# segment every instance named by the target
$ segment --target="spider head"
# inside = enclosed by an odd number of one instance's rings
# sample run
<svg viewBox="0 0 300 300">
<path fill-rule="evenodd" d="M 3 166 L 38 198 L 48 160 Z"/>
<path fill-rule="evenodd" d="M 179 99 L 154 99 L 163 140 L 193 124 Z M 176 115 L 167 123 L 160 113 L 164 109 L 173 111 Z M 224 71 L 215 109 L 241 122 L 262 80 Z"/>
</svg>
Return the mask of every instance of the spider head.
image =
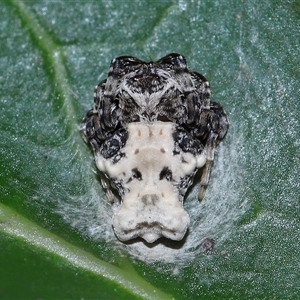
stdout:
<svg viewBox="0 0 300 300">
<path fill-rule="evenodd" d="M 130 56 L 121 56 L 113 60 L 111 63 L 109 75 L 115 77 L 119 82 L 120 88 L 126 88 L 129 94 L 151 94 L 163 91 L 175 84 L 176 82 L 173 77 L 184 72 L 188 72 L 185 58 L 178 54 L 172 53 L 155 62 L 146 62 Z"/>
</svg>

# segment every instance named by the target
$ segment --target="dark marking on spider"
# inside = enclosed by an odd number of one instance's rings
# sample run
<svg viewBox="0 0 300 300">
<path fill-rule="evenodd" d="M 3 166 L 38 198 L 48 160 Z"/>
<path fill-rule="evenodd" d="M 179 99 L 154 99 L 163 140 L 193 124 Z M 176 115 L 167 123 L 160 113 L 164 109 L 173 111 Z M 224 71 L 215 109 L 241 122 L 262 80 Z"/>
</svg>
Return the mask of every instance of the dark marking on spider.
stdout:
<svg viewBox="0 0 300 300">
<path fill-rule="evenodd" d="M 165 179 L 169 181 L 172 181 L 172 172 L 168 167 L 164 167 L 160 173 L 159 176 L 159 180 L 161 180 Z"/>
<path fill-rule="evenodd" d="M 135 168 L 131 170 L 133 175 L 131 176 L 134 178 L 135 178 L 140 181 L 142 180 L 142 173 L 136 168 Z"/>
</svg>

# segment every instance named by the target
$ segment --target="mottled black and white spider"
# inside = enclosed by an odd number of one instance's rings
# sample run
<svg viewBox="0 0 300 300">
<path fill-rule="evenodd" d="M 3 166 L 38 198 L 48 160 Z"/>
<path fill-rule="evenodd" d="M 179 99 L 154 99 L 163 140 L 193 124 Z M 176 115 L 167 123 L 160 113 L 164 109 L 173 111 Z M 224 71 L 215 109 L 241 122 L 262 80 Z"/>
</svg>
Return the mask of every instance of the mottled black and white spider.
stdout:
<svg viewBox="0 0 300 300">
<path fill-rule="evenodd" d="M 229 125 L 226 113 L 218 103 L 210 101 L 210 86 L 205 77 L 198 73 L 189 71 L 184 57 L 176 53 L 172 53 L 155 62 L 145 62 L 130 56 L 122 56 L 112 60 L 107 79 L 103 80 L 95 87 L 93 108 L 89 110 L 83 120 L 81 128 L 85 141 L 91 144 L 94 154 L 97 167 L 109 180 L 102 180 L 109 199 L 115 201 L 110 185 L 118 191 L 121 201 L 113 219 L 113 227 L 116 235 L 123 242 L 140 236 L 150 244 L 162 236 L 174 240 L 182 240 L 189 225 L 189 216 L 183 208 L 183 201 L 187 188 L 192 184 L 194 176 L 198 169 L 202 168 L 201 185 L 199 195 L 200 201 L 204 196 L 214 158 L 214 151 L 219 141 L 225 136 Z"/>
</svg>

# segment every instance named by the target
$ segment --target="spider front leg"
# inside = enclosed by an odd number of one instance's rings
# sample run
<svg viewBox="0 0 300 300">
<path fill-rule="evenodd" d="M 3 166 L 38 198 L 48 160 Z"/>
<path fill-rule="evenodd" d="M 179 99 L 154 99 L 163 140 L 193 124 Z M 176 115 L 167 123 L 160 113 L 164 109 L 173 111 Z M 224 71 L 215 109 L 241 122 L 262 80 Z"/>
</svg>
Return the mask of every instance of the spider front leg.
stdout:
<svg viewBox="0 0 300 300">
<path fill-rule="evenodd" d="M 201 101 L 201 106 L 205 108 L 206 109 L 210 109 L 210 99 L 211 91 L 209 81 L 201 74 L 197 72 L 191 72 L 191 78 L 193 79 L 195 87 L 197 90 L 199 97 L 200 103 Z"/>
</svg>

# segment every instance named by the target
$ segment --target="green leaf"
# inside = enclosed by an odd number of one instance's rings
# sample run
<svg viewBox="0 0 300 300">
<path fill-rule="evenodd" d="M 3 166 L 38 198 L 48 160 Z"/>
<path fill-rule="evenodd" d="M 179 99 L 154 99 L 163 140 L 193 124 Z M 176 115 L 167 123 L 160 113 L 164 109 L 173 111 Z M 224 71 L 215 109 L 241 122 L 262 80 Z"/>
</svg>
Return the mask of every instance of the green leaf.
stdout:
<svg viewBox="0 0 300 300">
<path fill-rule="evenodd" d="M 2 267 L 6 266 L 5 271 L 9 270 L 15 276 L 3 272 L 1 280 L 3 297 L 11 296 L 6 289 L 12 288 L 15 297 L 23 297 L 27 286 L 33 286 L 27 292 L 29 297 L 35 297 L 40 294 L 44 297 L 80 297 L 103 297 L 103 293 L 106 293 L 108 297 L 128 298 L 137 295 L 148 298 L 170 298 L 165 294 L 157 290 L 148 283 L 144 281 L 137 275 L 132 267 L 127 265 L 125 260 L 123 264 L 124 270 L 106 262 L 102 261 L 89 253 L 73 245 L 22 217 L 10 209 L 1 204 L 0 209 L 0 231 L 3 237 L 0 241 L 2 243 L 1 254 Z M 24 289 L 19 289 L 14 290 L 14 284 L 15 280 L 14 276 L 19 279 L 20 284 Z M 44 281 L 48 281 L 48 277 L 56 284 L 47 288 Z M 93 290 L 85 288 L 81 280 L 85 283 L 93 286 Z M 26 260 L 31 261 L 24 264 L 23 257 L 24 252 L 27 253 Z M 50 274 L 45 275 L 39 271 L 35 271 L 37 266 L 39 270 L 44 270 Z M 29 270 L 33 270 L 33 278 L 26 274 Z M 73 287 L 74 279 L 79 287 Z M 59 288 L 56 286 L 63 283 L 66 285 Z M 61 288 L 66 288 L 65 293 Z M 63 277 L 60 272 L 65 273 Z M 109 280 L 114 281 L 113 285 Z M 9 256 L 13 259 L 8 260 Z M 17 259 L 18 264 L 14 263 Z M 42 280 L 38 277 L 43 276 Z M 83 287 L 87 290 L 82 291 Z M 92 275 L 98 275 L 98 277 Z"/>
<path fill-rule="evenodd" d="M 158 299 L 247 299 L 251 298 L 292 299 L 299 297 L 299 263 L 300 203 L 299 194 L 300 142 L 299 59 L 300 1 L 157 1 L 12 1 L 0 2 L 0 111 L 0 168 L 0 298 L 11 299 L 27 298 L 62 299 L 84 298 L 131 299 L 135 298 Z M 93 103 L 93 87 L 106 76 L 110 60 L 121 55 L 133 55 L 145 60 L 155 60 L 171 52 L 176 52 L 186 56 L 190 69 L 200 72 L 210 80 L 213 99 L 224 106 L 230 118 L 230 129 L 224 141 L 220 144 L 207 194 L 201 203 L 197 202 L 197 183 L 189 191 L 185 206 L 191 217 L 191 226 L 186 239 L 181 243 L 160 242 L 150 247 L 141 242 L 124 244 L 117 240 L 111 229 L 113 209 L 105 198 L 90 150 L 82 140 L 78 128 L 83 116 Z M 215 239 L 215 251 L 209 255 L 204 252 L 201 245 L 205 237 Z"/>
</svg>

